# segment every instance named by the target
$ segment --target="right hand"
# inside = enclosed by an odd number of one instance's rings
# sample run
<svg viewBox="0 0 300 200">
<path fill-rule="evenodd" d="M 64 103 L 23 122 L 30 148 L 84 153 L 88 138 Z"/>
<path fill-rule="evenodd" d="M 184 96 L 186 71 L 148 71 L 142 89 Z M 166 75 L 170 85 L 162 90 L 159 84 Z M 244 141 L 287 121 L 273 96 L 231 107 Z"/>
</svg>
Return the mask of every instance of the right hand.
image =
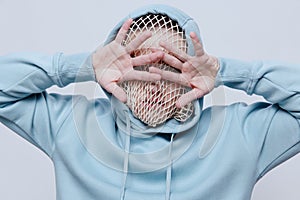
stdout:
<svg viewBox="0 0 300 200">
<path fill-rule="evenodd" d="M 133 40 L 127 45 L 123 47 L 122 42 L 126 38 L 126 34 L 132 22 L 132 19 L 128 19 L 123 25 L 120 29 L 114 41 L 105 46 L 100 48 L 93 54 L 92 59 L 94 69 L 96 76 L 97 81 L 102 87 L 113 95 L 118 99 L 123 102 L 127 102 L 127 97 L 125 92 L 118 84 L 124 81 L 132 80 L 153 81 L 157 81 L 161 79 L 161 77 L 159 74 L 142 71 L 134 70 L 134 67 L 153 63 L 163 58 L 164 54 L 158 51 L 145 55 L 135 56 L 137 57 L 131 57 L 131 53 L 135 50 L 145 41 L 152 35 L 151 32 L 143 32 Z"/>
<path fill-rule="evenodd" d="M 194 56 L 191 56 L 181 50 L 178 49 L 169 44 L 164 42 L 160 42 L 160 45 L 170 53 L 164 54 L 163 61 L 173 67 L 180 70 L 180 73 L 176 73 L 159 69 L 154 67 L 150 67 L 149 72 L 160 74 L 162 79 L 177 83 L 191 88 L 191 90 L 184 94 L 177 100 L 176 105 L 179 109 L 191 102 L 197 99 L 202 97 L 211 91 L 214 87 L 217 74 L 219 70 L 219 62 L 217 58 L 208 54 L 204 51 L 203 47 L 199 39 L 195 33 L 191 31 L 190 36 L 193 43 L 195 54 Z"/>
</svg>

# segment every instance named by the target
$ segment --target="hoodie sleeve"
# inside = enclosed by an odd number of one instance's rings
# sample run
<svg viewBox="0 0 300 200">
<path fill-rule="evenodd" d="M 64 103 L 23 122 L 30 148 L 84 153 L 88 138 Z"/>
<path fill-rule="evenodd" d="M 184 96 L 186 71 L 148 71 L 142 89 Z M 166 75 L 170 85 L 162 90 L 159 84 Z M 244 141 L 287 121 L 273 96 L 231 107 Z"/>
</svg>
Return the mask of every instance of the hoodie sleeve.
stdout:
<svg viewBox="0 0 300 200">
<path fill-rule="evenodd" d="M 220 69 L 215 86 L 224 85 L 231 88 L 245 91 L 249 95 L 256 94 L 264 97 L 269 103 L 257 103 L 250 105 L 240 104 L 237 106 L 235 116 L 238 118 L 242 132 L 252 154 L 257 158 L 258 178 L 262 177 L 266 173 L 273 168 L 296 154 L 300 151 L 300 129 L 299 125 L 300 117 L 300 81 L 299 77 L 300 71 L 300 65 L 289 64 L 276 62 L 264 62 L 260 61 L 254 62 L 243 62 L 236 60 L 220 58 Z"/>
<path fill-rule="evenodd" d="M 32 53 L 21 53 L 17 54 L 12 54 L 5 56 L 0 56 L 0 121 L 21 136 L 42 150 L 50 156 L 54 146 L 55 137 L 59 128 L 63 121 L 71 111 L 71 106 L 67 106 L 72 102 L 72 97 L 55 94 L 48 94 L 45 90 L 50 87 L 55 85 L 59 87 L 63 87 L 75 82 L 90 81 L 94 81 L 95 79 L 93 68 L 92 69 L 90 54 L 65 55 L 61 53 L 56 54 L 52 56 Z"/>
</svg>

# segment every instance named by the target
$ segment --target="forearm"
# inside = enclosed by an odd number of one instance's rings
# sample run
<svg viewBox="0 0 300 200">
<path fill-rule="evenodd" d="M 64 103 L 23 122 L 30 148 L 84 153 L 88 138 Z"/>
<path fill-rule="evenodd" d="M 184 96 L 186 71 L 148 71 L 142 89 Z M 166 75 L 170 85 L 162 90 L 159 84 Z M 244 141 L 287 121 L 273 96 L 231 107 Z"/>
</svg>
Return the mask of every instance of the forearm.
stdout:
<svg viewBox="0 0 300 200">
<path fill-rule="evenodd" d="M 248 95 L 256 94 L 264 97 L 265 99 L 273 104 L 278 104 L 283 109 L 289 112 L 293 115 L 298 118 L 300 117 L 300 83 L 299 79 L 300 69 L 300 65 L 295 65 L 272 62 L 244 62 L 235 60 L 220 58 L 220 68 L 216 82 L 216 86 L 223 85 L 227 86 L 231 88 L 245 91 Z"/>
<path fill-rule="evenodd" d="M 94 73 L 90 59 L 89 54 L 81 54 L 66 56 L 60 53 L 52 56 L 37 54 L 21 53 L 23 54 L 13 54 L 0 57 L 0 103 L 3 104 L 24 98 L 34 93 L 41 93 L 51 86 L 56 85 L 60 87 L 63 87 L 71 83 L 77 82 L 94 80 Z"/>
</svg>

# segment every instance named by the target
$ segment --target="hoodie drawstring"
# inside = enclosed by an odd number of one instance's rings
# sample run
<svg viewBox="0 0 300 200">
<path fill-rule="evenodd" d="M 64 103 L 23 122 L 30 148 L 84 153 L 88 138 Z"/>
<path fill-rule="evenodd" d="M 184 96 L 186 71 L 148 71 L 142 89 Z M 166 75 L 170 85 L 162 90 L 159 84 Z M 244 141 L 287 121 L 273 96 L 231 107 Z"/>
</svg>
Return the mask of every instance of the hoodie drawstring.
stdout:
<svg viewBox="0 0 300 200">
<path fill-rule="evenodd" d="M 126 129 L 125 148 L 125 152 L 123 166 L 123 171 L 124 175 L 123 178 L 123 182 L 121 191 L 121 195 L 120 199 L 123 200 L 124 200 L 125 196 L 126 186 L 126 182 L 128 173 L 129 161 L 130 142 L 131 136 L 131 130 L 130 119 L 128 114 L 125 114 L 126 118 Z"/>
<path fill-rule="evenodd" d="M 125 115 L 126 117 L 126 128 L 125 147 L 125 152 L 123 166 L 123 181 L 121 191 L 120 200 L 125 200 L 126 184 L 128 174 L 129 162 L 130 145 L 131 135 L 131 125 L 129 115 Z M 170 200 L 171 190 L 172 169 L 172 155 L 174 134 L 172 134 L 170 141 L 170 143 L 168 155 L 169 159 L 169 164 L 166 173 L 166 189 L 165 200 Z"/>
<path fill-rule="evenodd" d="M 172 134 L 170 142 L 169 151 L 169 155 L 168 155 L 170 160 L 168 161 L 170 162 L 167 169 L 166 176 L 166 189 L 165 200 L 170 200 L 171 190 L 171 186 L 172 170 L 172 154 L 173 142 L 174 134 Z"/>
</svg>

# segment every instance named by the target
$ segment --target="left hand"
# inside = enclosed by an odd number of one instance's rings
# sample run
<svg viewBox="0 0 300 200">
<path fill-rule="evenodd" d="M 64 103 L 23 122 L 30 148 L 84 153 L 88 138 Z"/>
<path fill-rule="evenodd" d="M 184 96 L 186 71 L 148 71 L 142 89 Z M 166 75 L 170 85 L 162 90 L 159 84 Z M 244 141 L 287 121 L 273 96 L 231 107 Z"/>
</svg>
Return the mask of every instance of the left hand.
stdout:
<svg viewBox="0 0 300 200">
<path fill-rule="evenodd" d="M 181 73 L 176 73 L 168 71 L 161 70 L 152 66 L 149 70 L 152 73 L 156 73 L 160 74 L 162 79 L 168 80 L 188 87 L 192 88 L 190 91 L 184 94 L 177 100 L 176 105 L 179 108 L 183 107 L 194 100 L 202 97 L 209 92 L 214 88 L 216 76 L 219 69 L 219 63 L 217 58 L 213 56 L 208 55 L 204 50 L 202 45 L 200 41 L 194 32 L 189 33 L 194 46 L 195 56 L 191 56 L 186 53 L 175 48 L 168 44 L 161 42 L 160 45 L 169 53 L 165 53 L 165 54 L 162 60 L 167 64 L 181 71 Z"/>
<path fill-rule="evenodd" d="M 97 82 L 108 92 L 112 93 L 116 98 L 125 103 L 127 100 L 127 96 L 124 90 L 118 85 L 124 81 L 134 80 L 149 81 L 157 81 L 161 79 L 160 75 L 143 71 L 135 70 L 134 67 L 153 63 L 157 61 L 161 60 L 164 54 L 160 51 L 152 52 L 146 55 L 141 55 L 134 57 L 131 56 L 131 53 L 135 50 L 144 42 L 151 37 L 152 33 L 150 32 L 143 32 L 133 39 L 130 43 L 125 46 L 122 45 L 123 40 L 124 40 L 132 22 L 132 19 L 128 19 L 122 26 L 119 31 L 115 39 L 115 40 L 104 46 L 99 48 L 93 53 L 92 60 L 94 69 L 96 76 Z"/>
</svg>

